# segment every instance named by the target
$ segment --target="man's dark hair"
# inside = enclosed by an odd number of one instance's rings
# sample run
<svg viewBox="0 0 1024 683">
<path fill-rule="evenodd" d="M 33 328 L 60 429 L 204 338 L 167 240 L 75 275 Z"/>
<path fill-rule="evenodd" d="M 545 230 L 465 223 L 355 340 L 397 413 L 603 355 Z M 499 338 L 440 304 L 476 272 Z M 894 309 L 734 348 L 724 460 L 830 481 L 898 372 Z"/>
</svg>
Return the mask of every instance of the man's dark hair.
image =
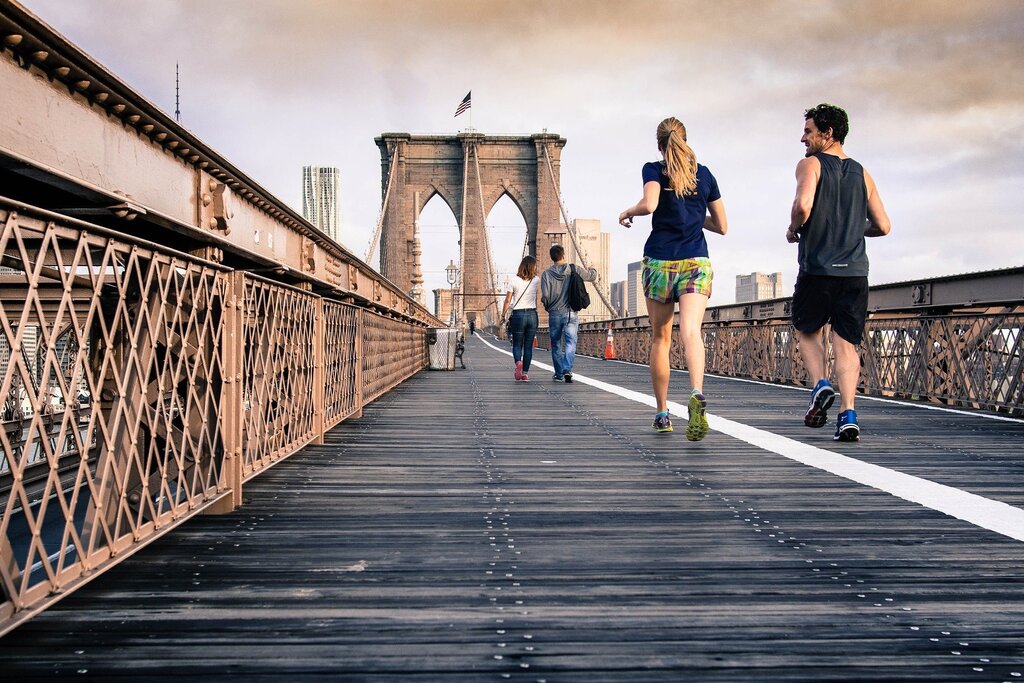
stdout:
<svg viewBox="0 0 1024 683">
<path fill-rule="evenodd" d="M 564 247 L 558 244 L 556 244 L 551 246 L 549 253 L 550 257 L 553 262 L 556 262 L 560 260 L 565 257 L 565 252 Z"/>
<path fill-rule="evenodd" d="M 849 131 L 849 121 L 847 113 L 841 108 L 827 103 L 823 103 L 805 111 L 805 119 L 813 119 L 818 130 L 824 133 L 832 128 L 832 137 L 841 144 L 845 144 L 845 139 Z"/>
</svg>

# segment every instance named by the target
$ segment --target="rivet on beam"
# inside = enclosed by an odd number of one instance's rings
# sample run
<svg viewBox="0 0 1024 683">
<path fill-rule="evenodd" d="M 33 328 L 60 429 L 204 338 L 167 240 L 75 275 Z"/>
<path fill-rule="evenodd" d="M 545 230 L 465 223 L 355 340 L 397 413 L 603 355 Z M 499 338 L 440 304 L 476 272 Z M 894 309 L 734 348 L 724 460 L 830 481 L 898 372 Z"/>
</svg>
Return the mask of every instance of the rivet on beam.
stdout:
<svg viewBox="0 0 1024 683">
<path fill-rule="evenodd" d="M 177 151 L 180 155 L 185 156 L 189 154 L 191 150 L 187 147 L 185 147 Z"/>
<path fill-rule="evenodd" d="M 154 137 L 157 141 L 162 141 L 166 138 L 168 134 L 165 132 L 159 132 L 161 133 L 157 133 Z"/>
<path fill-rule="evenodd" d="M 75 88 L 81 91 L 85 91 L 91 86 L 91 81 L 87 80 L 88 79 L 83 79 L 78 81 L 74 84 Z"/>
<path fill-rule="evenodd" d="M 146 124 L 141 127 L 141 129 L 145 134 L 149 134 L 154 128 L 154 124 Z"/>
<path fill-rule="evenodd" d="M 178 147 L 180 143 L 180 142 L 176 140 L 172 140 L 167 143 L 168 148 L 174 149 Z"/>
<path fill-rule="evenodd" d="M 200 168 L 204 170 L 208 168 L 210 162 L 206 161 L 202 161 L 199 165 Z M 196 155 L 197 160 L 198 159 L 198 155 Z"/>
<path fill-rule="evenodd" d="M 4 37 L 4 44 L 9 47 L 13 47 L 19 45 L 23 39 L 22 35 L 15 34 L 11 34 Z"/>
<path fill-rule="evenodd" d="M 61 66 L 54 69 L 54 73 L 61 78 L 66 78 L 70 72 L 70 68 L 65 66 Z"/>
<path fill-rule="evenodd" d="M 41 63 L 45 62 L 49 55 L 48 51 L 43 50 L 39 50 L 32 53 L 32 57 L 36 62 Z"/>
<path fill-rule="evenodd" d="M 109 97 L 109 93 L 104 92 L 100 92 L 94 96 L 94 100 L 99 103 L 105 102 Z"/>
<path fill-rule="evenodd" d="M 137 123 L 141 118 L 141 116 L 137 114 L 133 114 L 128 117 L 127 118 L 128 121 L 133 125 Z"/>
<path fill-rule="evenodd" d="M 188 159 L 189 162 L 194 164 L 195 163 L 200 159 L 199 155 L 191 155 Z"/>
<path fill-rule="evenodd" d="M 126 105 L 124 104 L 120 104 L 120 103 L 112 106 L 112 110 L 117 114 L 121 113 L 126 109 Z"/>
</svg>

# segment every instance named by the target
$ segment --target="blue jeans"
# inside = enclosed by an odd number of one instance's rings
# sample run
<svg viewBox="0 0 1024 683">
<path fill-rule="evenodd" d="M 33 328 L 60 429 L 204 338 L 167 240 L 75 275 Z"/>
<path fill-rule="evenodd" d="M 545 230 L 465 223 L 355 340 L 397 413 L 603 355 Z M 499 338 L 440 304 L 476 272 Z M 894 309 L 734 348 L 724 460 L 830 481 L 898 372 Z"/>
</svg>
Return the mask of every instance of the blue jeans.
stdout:
<svg viewBox="0 0 1024 683">
<path fill-rule="evenodd" d="M 555 375 L 561 377 L 573 371 L 579 322 L 577 313 L 570 311 L 562 314 L 550 314 L 548 319 L 552 359 Z"/>
<path fill-rule="evenodd" d="M 512 351 L 515 362 L 523 361 L 523 373 L 528 372 L 532 359 L 532 349 L 538 326 L 538 317 L 536 309 L 519 309 L 513 310 L 510 319 L 510 325 L 512 341 Z"/>
</svg>

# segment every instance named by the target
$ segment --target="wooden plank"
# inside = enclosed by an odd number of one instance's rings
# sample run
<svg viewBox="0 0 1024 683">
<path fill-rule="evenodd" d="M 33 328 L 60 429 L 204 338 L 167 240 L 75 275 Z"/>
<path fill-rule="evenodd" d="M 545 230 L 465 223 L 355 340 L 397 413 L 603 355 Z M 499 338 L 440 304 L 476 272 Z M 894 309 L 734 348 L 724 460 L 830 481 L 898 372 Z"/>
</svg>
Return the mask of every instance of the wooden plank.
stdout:
<svg viewBox="0 0 1024 683">
<path fill-rule="evenodd" d="M 700 444 L 650 430 L 650 410 L 580 383 L 555 384 L 537 367 L 529 384 L 512 383 L 510 361 L 473 340 L 467 347 L 467 371 L 421 373 L 328 433 L 323 446 L 312 446 L 249 484 L 244 505 L 232 514 L 193 520 L 0 641 L 0 666 L 12 676 L 243 676 L 247 678 L 457 680 L 510 677 L 525 680 L 1015 680 L 1024 667 L 1024 544 L 713 432 Z M 1020 449 L 1024 426 L 882 403 L 858 404 L 866 434 L 861 444 L 832 444 L 830 430 L 807 430 L 801 420 L 807 393 L 708 377 L 706 389 L 713 413 L 1020 506 L 1022 501 Z M 645 367 L 580 359 L 577 372 L 645 392 L 649 383 Z M 677 398 L 686 390 L 684 374 L 672 378 Z"/>
</svg>

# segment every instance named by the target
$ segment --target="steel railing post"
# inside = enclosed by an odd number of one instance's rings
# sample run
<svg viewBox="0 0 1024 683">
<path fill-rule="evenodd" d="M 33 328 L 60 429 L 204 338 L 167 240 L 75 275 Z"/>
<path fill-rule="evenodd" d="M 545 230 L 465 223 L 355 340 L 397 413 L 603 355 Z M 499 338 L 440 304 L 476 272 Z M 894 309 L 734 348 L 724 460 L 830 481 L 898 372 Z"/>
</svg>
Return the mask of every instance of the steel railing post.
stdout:
<svg viewBox="0 0 1024 683">
<path fill-rule="evenodd" d="M 224 385 L 221 398 L 222 409 L 224 458 L 219 488 L 230 490 L 230 495 L 220 499 L 206 510 L 206 514 L 224 514 L 232 511 L 242 504 L 243 461 L 244 387 L 244 370 L 245 277 L 243 272 L 235 272 L 230 275 L 230 288 L 222 323 L 225 327 L 223 351 Z"/>
</svg>

